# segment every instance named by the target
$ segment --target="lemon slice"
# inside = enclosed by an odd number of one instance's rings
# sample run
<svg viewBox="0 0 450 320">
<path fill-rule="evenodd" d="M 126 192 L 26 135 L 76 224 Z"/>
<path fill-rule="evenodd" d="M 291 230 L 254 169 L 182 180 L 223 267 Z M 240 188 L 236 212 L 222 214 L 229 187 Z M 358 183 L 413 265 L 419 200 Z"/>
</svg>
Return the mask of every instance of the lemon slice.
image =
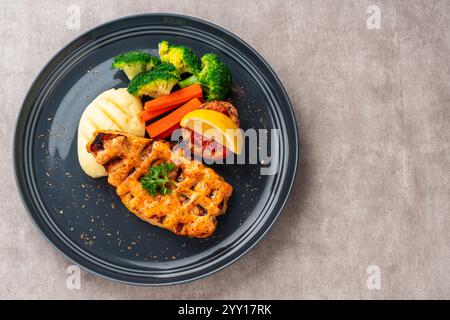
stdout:
<svg viewBox="0 0 450 320">
<path fill-rule="evenodd" d="M 183 117 L 180 123 L 182 127 L 190 129 L 202 135 L 207 139 L 214 140 L 223 145 L 238 155 L 242 152 L 243 140 L 243 136 L 242 132 L 230 118 L 223 114 L 217 111 L 200 109 L 190 112 Z"/>
</svg>

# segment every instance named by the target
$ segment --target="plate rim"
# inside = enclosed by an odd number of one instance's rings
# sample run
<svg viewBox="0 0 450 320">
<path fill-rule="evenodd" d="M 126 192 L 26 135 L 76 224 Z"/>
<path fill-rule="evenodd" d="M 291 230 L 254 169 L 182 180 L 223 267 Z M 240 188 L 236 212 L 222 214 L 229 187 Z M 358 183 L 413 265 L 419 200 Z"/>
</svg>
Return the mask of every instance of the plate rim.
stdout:
<svg viewBox="0 0 450 320">
<path fill-rule="evenodd" d="M 294 109 L 286 90 L 278 76 L 265 59 L 245 41 L 233 33 L 218 25 L 202 19 L 184 14 L 166 13 L 143 13 L 120 17 L 97 25 L 79 34 L 56 52 L 39 71 L 32 81 L 22 102 L 20 110 L 17 115 L 13 136 L 13 168 L 16 185 L 22 203 L 33 224 L 51 245 L 68 260 L 83 269 L 102 278 L 124 284 L 140 286 L 161 286 L 179 284 L 194 281 L 208 276 L 226 268 L 241 258 L 256 246 L 265 236 L 283 211 L 290 196 L 297 177 L 300 156 L 299 135 Z M 256 235 L 250 237 L 251 241 L 246 241 L 247 246 L 241 246 L 237 251 L 233 253 L 228 261 L 222 260 L 222 265 L 215 265 L 212 269 L 193 276 L 185 276 L 179 280 L 155 282 L 149 282 L 119 279 L 96 270 L 81 263 L 62 249 L 51 239 L 54 234 L 54 230 L 48 235 L 38 222 L 39 210 L 33 210 L 29 202 L 34 202 L 24 196 L 28 191 L 20 176 L 18 159 L 21 158 L 23 147 L 16 147 L 20 138 L 25 136 L 25 130 L 20 130 L 20 120 L 27 115 L 26 110 L 27 101 L 32 96 L 33 91 L 39 92 L 45 82 L 39 83 L 45 72 L 56 59 L 66 50 L 82 38 L 103 27 L 110 25 L 118 24 L 122 21 L 143 18 L 177 18 L 195 22 L 217 30 L 236 40 L 255 55 L 275 80 L 280 90 L 280 96 L 287 101 L 288 110 L 290 114 L 283 119 L 292 119 L 293 124 L 290 129 L 294 132 L 288 137 L 293 140 L 294 148 L 290 149 L 289 159 L 294 163 L 294 171 L 288 186 L 285 181 L 281 181 L 281 188 L 287 192 L 278 208 L 273 209 L 267 214 L 274 216 L 263 223 L 264 228 L 259 228 L 255 231 Z M 75 251 L 75 257 L 80 257 L 83 263 L 87 259 Z M 111 274 L 111 269 L 105 273 Z M 192 273 L 198 273 L 197 269 Z M 141 275 L 139 279 L 143 279 Z"/>
</svg>

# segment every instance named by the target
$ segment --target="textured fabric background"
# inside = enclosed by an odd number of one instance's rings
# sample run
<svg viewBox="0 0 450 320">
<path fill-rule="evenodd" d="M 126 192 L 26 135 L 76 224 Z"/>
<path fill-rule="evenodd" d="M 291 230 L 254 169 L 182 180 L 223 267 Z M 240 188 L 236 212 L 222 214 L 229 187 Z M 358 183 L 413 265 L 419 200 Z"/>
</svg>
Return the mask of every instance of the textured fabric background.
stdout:
<svg viewBox="0 0 450 320">
<path fill-rule="evenodd" d="M 450 298 L 450 69 L 450 1 L 342 1 L 338 0 L 318 1 L 205 1 L 168 0 L 72 1 L 0 1 L 0 70 L 2 74 L 0 108 L 0 180 L 2 184 L 2 199 L 0 206 L 0 298 L 173 298 L 180 299 L 225 298 Z M 52 55 L 80 33 L 114 18 L 145 12 L 177 12 L 195 16 L 223 26 L 249 43 L 270 63 L 283 82 L 293 102 L 300 132 L 301 161 L 295 187 L 286 209 L 268 235 L 246 256 L 222 272 L 193 283 L 161 288 L 142 288 L 123 285 L 104 280 L 82 271 L 80 290 L 68 290 L 66 269 L 70 264 L 47 243 L 32 224 L 21 203 L 15 185 L 12 167 L 12 138 L 15 121 L 23 98 L 33 79 Z M 81 8 L 81 30 L 71 30 L 66 27 L 67 9 L 72 4 Z M 374 3 L 381 8 L 380 30 L 368 30 L 366 9 Z M 378 266 L 381 272 L 381 290 L 369 290 L 366 283 L 370 264 Z"/>
</svg>

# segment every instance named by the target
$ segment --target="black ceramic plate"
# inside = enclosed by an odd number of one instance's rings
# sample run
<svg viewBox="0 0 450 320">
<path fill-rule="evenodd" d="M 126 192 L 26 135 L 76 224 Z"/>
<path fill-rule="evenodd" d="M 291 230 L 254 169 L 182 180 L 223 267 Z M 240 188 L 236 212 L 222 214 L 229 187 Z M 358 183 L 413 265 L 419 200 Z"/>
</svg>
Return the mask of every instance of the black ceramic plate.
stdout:
<svg viewBox="0 0 450 320">
<path fill-rule="evenodd" d="M 224 268 L 247 252 L 268 230 L 282 209 L 289 195 L 296 173 L 298 157 L 298 142 L 296 123 L 290 102 L 280 82 L 268 64 L 249 46 L 231 33 L 210 23 L 189 17 L 169 14 L 146 14 L 123 18 L 100 26 L 80 36 L 60 51 L 45 67 L 33 84 L 24 102 L 16 127 L 14 149 L 16 179 L 24 203 L 34 222 L 48 240 L 69 259 L 88 270 L 103 277 L 131 284 L 152 285 L 174 284 L 199 278 Z M 241 114 L 241 128 L 280 128 L 281 143 L 279 170 L 275 175 L 261 176 L 259 164 L 231 165 L 214 165 L 215 170 L 234 186 L 234 191 L 227 213 L 218 219 L 218 226 L 214 235 L 206 239 L 188 239 L 143 222 L 127 211 L 105 179 L 92 179 L 85 175 L 78 164 L 76 142 L 78 121 L 86 106 L 100 93 L 110 88 L 126 87 L 128 82 L 121 73 L 110 69 L 112 58 L 119 53 L 136 49 L 155 51 L 161 39 L 190 46 L 199 55 L 209 52 L 217 53 L 230 68 L 235 82 L 231 98 Z"/>
</svg>

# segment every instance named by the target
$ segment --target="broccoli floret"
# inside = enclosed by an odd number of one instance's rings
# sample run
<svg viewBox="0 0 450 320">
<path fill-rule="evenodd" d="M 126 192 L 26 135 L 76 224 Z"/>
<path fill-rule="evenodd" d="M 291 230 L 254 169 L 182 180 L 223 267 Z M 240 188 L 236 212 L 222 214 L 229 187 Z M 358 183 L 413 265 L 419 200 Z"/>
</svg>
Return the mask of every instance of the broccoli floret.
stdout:
<svg viewBox="0 0 450 320">
<path fill-rule="evenodd" d="M 216 54 L 209 53 L 203 56 L 201 60 L 202 64 L 202 68 L 201 71 L 186 79 L 178 83 L 181 88 L 197 83 L 201 85 L 206 94 L 206 98 L 208 101 L 215 100 L 224 100 L 226 97 L 231 87 L 232 79 L 231 73 L 226 65 L 220 61 Z"/>
<path fill-rule="evenodd" d="M 146 95 L 151 97 L 156 98 L 161 96 L 170 94 L 173 87 L 178 83 L 179 77 L 173 73 L 155 70 L 151 70 L 139 74 L 129 82 L 128 91 L 129 93 L 135 96 L 141 96 Z"/>
<path fill-rule="evenodd" d="M 162 64 L 161 63 L 160 59 L 152 55 L 150 55 L 150 58 L 146 66 L 146 70 L 144 71 L 149 71 L 151 70 L 160 64 Z"/>
<path fill-rule="evenodd" d="M 125 72 L 125 73 L 130 80 L 140 73 L 150 70 L 160 63 L 159 59 L 147 53 L 139 51 L 132 51 L 117 56 L 113 59 L 112 68 L 117 68 Z"/>
<path fill-rule="evenodd" d="M 180 45 L 172 45 L 165 41 L 161 41 L 158 46 L 160 58 L 162 62 L 170 63 L 174 65 L 179 75 L 186 73 L 194 74 L 198 72 L 201 67 L 201 63 L 200 59 L 190 48 Z"/>
<path fill-rule="evenodd" d="M 156 66 L 153 70 L 154 71 L 166 72 L 171 73 L 177 75 L 178 75 L 177 71 L 174 65 L 170 63 L 161 62 L 161 63 Z"/>
</svg>

